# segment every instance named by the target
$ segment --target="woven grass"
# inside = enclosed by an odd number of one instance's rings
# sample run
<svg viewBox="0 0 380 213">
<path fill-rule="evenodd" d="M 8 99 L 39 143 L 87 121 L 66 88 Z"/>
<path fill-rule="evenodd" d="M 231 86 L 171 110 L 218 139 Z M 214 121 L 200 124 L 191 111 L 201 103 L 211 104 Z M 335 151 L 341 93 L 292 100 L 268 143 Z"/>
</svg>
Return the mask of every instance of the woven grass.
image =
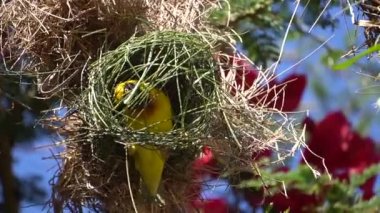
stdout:
<svg viewBox="0 0 380 213">
<path fill-rule="evenodd" d="M 362 1 L 358 4 L 358 8 L 360 12 L 361 11 L 363 17 L 367 19 L 359 20 L 357 24 L 365 29 L 364 34 L 366 39 L 366 43 L 368 47 L 375 46 L 373 45 L 379 44 L 380 28 L 380 1 L 376 1 L 364 0 L 366 1 Z"/>
<path fill-rule="evenodd" d="M 168 31 L 147 34 L 141 37 L 134 37 L 113 51 L 108 52 L 91 65 L 88 88 L 84 90 L 77 104 L 78 113 L 73 114 L 82 122 L 72 129 L 74 134 L 65 141 L 68 151 L 64 152 L 65 166 L 59 176 L 59 180 L 55 186 L 54 203 L 75 211 L 84 206 L 100 211 L 107 209 L 134 211 L 134 206 L 140 211 L 184 211 L 190 199 L 193 195 L 189 194 L 189 189 L 197 180 L 192 180 L 191 164 L 198 155 L 202 146 L 211 146 L 217 159 L 221 174 L 228 179 L 236 179 L 240 171 L 253 171 L 252 155 L 266 149 L 277 150 L 280 157 L 286 157 L 301 143 L 294 123 L 278 110 L 269 108 L 263 104 L 249 105 L 247 99 L 263 94 L 269 92 L 263 82 L 273 77 L 269 72 L 262 72 L 257 82 L 250 88 L 240 88 L 235 79 L 243 68 L 228 60 L 227 56 L 215 53 L 222 38 L 206 34 L 193 34 Z M 126 128 L 124 117 L 116 110 L 117 106 L 113 99 L 113 89 L 117 83 L 128 79 L 138 79 L 164 91 L 170 98 L 173 107 L 175 127 L 173 131 L 163 134 L 153 134 L 143 131 L 136 131 Z M 159 193 L 166 205 L 160 206 L 157 202 L 147 202 L 139 176 L 129 158 L 125 158 L 125 150 L 132 144 L 154 145 L 170 152 L 163 176 Z M 130 102 L 141 101 L 144 95 L 132 93 L 128 98 Z"/>
<path fill-rule="evenodd" d="M 151 86 L 164 91 L 170 98 L 175 116 L 173 117 L 175 129 L 191 131 L 188 137 L 199 138 L 198 132 L 204 132 L 208 127 L 211 111 L 216 108 L 218 101 L 216 91 L 218 86 L 215 71 L 215 66 L 212 57 L 212 43 L 205 43 L 200 35 L 174 32 L 161 32 L 157 33 L 151 33 L 141 37 L 133 38 L 116 49 L 102 56 L 92 67 L 89 82 L 89 90 L 84 93 L 87 119 L 95 128 L 124 131 L 125 123 L 118 122 L 119 113 L 115 115 L 115 104 L 113 98 L 113 89 L 119 83 L 131 79 L 136 79 L 142 82 L 148 82 Z M 163 141 L 159 143 L 172 147 L 177 146 L 187 146 L 189 142 L 179 140 L 184 137 L 173 131 L 173 141 Z M 148 94 L 132 94 L 129 101 L 133 104 Z M 144 141 L 140 136 L 137 141 Z"/>
<path fill-rule="evenodd" d="M 0 7 L 0 31 L 1 35 L 0 44 L 1 55 L 6 56 L 8 63 L 7 69 L 13 69 L 15 64 L 23 58 L 29 60 L 23 60 L 24 70 L 30 75 L 35 75 L 38 80 L 37 84 L 42 97 L 63 96 L 68 92 L 74 92 L 79 93 L 78 87 L 87 85 L 87 66 L 97 59 L 101 53 L 114 49 L 134 35 L 142 35 L 148 32 L 160 30 L 172 30 L 186 32 L 202 29 L 204 24 L 201 18 L 210 6 L 215 5 L 212 1 L 197 0 L 193 1 L 161 0 L 114 0 L 110 1 L 94 0 L 80 0 L 76 1 L 58 0 L 13 0 L 6 3 L 2 3 Z"/>
<path fill-rule="evenodd" d="M 302 144 L 302 138 L 298 138 L 297 124 L 277 109 L 268 107 L 266 103 L 278 101 L 275 97 L 269 97 L 268 83 L 275 77 L 270 70 L 261 71 L 255 83 L 249 88 L 242 88 L 235 80 L 245 68 L 230 60 L 230 53 L 218 51 L 232 45 L 226 33 L 214 34 L 217 30 L 208 27 L 206 19 L 209 8 L 217 5 L 217 1 L 187 0 L 150 1 L 122 0 L 109 1 L 93 0 L 70 1 L 62 0 L 13 0 L 1 6 L 0 31 L 7 38 L 0 41 L 1 52 L 11 64 L 7 64 L 9 69 L 22 58 L 27 58 L 23 72 L 36 76 L 42 98 L 60 97 L 65 106 L 74 112 L 62 118 L 50 116 L 44 124 L 65 137 L 61 143 L 66 149 L 57 157 L 62 165 L 52 180 L 53 189 L 52 206 L 57 213 L 66 208 L 72 212 L 82 212 L 82 206 L 98 212 L 132 212 L 137 210 L 141 212 L 182 212 L 191 209 L 187 204 L 193 196 L 188 190 L 197 180 L 192 180 L 191 163 L 199 155 L 201 146 L 211 146 L 218 162 L 219 172 L 227 179 L 235 179 L 240 171 L 254 171 L 252 155 L 266 149 L 278 151 L 280 162 Z M 170 98 L 173 108 L 174 131 L 164 134 L 153 134 L 143 131 L 133 131 L 127 128 L 122 114 L 118 111 L 112 96 L 115 84 L 128 79 L 138 79 L 164 91 Z M 166 150 L 170 153 L 165 168 L 159 193 L 165 204 L 146 199 L 139 175 L 125 152 L 131 144 L 151 144 Z M 139 102 L 145 94 L 131 94 L 129 102 Z M 248 100 L 258 96 L 262 101 L 250 105 Z"/>
</svg>

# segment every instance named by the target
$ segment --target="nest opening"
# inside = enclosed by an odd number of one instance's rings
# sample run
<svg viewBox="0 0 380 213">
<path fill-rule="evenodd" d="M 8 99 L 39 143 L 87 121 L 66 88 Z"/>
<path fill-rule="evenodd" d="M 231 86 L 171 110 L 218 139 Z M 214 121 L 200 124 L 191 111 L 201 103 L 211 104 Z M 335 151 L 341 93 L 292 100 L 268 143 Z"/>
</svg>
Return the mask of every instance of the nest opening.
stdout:
<svg viewBox="0 0 380 213">
<path fill-rule="evenodd" d="M 216 111 L 218 102 L 216 93 L 218 86 L 215 77 L 216 68 L 212 59 L 211 48 L 208 44 L 202 41 L 199 35 L 174 32 L 161 32 L 148 34 L 141 37 L 134 37 L 115 50 L 107 53 L 91 66 L 89 81 L 89 88 L 83 93 L 82 102 L 80 107 L 84 113 L 86 122 L 94 129 L 114 131 L 119 141 L 134 141 L 138 143 L 162 146 L 169 149 L 185 149 L 196 145 L 200 138 L 204 138 L 208 134 L 210 127 L 207 121 L 211 120 L 212 111 Z M 161 90 L 169 97 L 172 107 L 174 128 L 170 133 L 160 134 L 151 134 L 144 131 L 136 131 L 125 128 L 125 114 L 116 111 L 117 106 L 114 99 L 114 90 L 117 84 L 131 79 L 136 80 L 140 83 L 148 83 L 149 87 Z M 139 105 L 143 100 L 148 90 L 139 93 L 133 92 L 124 99 L 131 105 Z"/>
</svg>

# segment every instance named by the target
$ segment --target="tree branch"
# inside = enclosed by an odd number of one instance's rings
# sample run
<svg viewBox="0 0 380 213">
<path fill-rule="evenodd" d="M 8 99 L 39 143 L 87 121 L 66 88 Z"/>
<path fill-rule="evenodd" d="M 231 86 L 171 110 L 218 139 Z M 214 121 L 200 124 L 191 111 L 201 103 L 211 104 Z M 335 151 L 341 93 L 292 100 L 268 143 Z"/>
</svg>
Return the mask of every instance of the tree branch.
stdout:
<svg viewBox="0 0 380 213">
<path fill-rule="evenodd" d="M 12 168 L 12 157 L 11 152 L 13 143 L 12 138 L 7 135 L 4 131 L 0 136 L 0 181 L 2 185 L 3 192 L 4 208 L 5 212 L 14 213 L 19 213 L 19 200 L 17 196 L 16 180 L 13 173 Z"/>
</svg>

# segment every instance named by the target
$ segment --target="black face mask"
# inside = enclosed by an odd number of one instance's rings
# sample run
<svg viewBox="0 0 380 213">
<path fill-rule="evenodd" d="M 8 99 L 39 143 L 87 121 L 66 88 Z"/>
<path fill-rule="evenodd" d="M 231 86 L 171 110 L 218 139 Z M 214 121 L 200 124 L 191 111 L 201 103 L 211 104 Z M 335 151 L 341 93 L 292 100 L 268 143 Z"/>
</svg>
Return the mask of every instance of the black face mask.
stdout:
<svg viewBox="0 0 380 213">
<path fill-rule="evenodd" d="M 135 110 L 141 110 L 147 107 L 148 107 L 151 102 L 151 99 L 146 91 L 143 91 L 140 87 L 136 88 L 136 84 L 132 83 L 129 83 L 125 85 L 124 89 L 126 96 L 134 91 L 133 97 L 130 99 L 130 103 L 126 103 L 124 102 L 127 97 L 123 97 L 123 99 L 118 105 L 116 109 L 117 111 L 121 111 L 123 109 L 127 107 L 128 109 Z"/>
</svg>

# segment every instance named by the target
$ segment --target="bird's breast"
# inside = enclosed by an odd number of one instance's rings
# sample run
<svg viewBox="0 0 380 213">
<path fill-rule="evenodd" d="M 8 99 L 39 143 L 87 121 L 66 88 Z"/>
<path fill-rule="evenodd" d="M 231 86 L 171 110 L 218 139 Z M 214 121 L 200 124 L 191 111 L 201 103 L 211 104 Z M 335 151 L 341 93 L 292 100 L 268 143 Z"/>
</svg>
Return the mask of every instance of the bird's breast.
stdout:
<svg viewBox="0 0 380 213">
<path fill-rule="evenodd" d="M 167 96 L 163 94 L 157 94 L 152 97 L 148 105 L 142 109 L 137 109 L 129 110 L 130 118 L 128 119 L 129 127 L 135 130 L 146 130 L 150 132 L 166 132 L 171 131 L 173 126 L 172 117 L 172 111 L 169 100 Z"/>
</svg>

